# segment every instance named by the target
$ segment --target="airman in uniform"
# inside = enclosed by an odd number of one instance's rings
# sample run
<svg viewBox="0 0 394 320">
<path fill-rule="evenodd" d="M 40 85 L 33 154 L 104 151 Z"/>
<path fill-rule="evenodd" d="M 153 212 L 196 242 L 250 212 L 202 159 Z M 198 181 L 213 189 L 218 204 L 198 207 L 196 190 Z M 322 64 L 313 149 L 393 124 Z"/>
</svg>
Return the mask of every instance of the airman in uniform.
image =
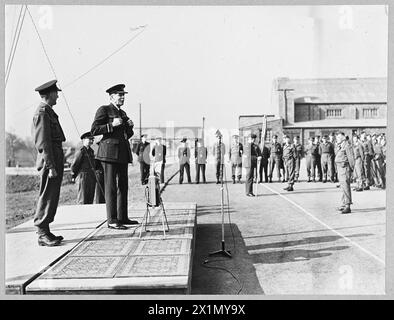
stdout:
<svg viewBox="0 0 394 320">
<path fill-rule="evenodd" d="M 321 182 L 323 181 L 323 177 L 321 161 L 321 157 L 319 152 L 320 148 L 321 140 L 320 136 L 315 136 L 314 143 L 317 147 L 316 160 L 316 167 L 318 174 L 318 181 Z"/>
<path fill-rule="evenodd" d="M 154 146 L 152 150 L 152 156 L 154 157 L 155 165 L 155 172 L 157 172 L 160 176 L 160 183 L 164 183 L 165 182 L 164 175 L 166 160 L 166 146 L 162 144 L 162 138 L 160 137 L 156 137 L 155 145 Z"/>
<path fill-rule="evenodd" d="M 264 180 L 267 184 L 268 180 L 268 174 L 269 176 L 268 168 L 270 155 L 270 151 L 268 147 L 265 144 L 263 140 L 261 143 L 260 152 L 261 150 L 261 159 L 259 162 L 259 183 L 263 183 L 263 177 L 264 175 Z"/>
<path fill-rule="evenodd" d="M 332 154 L 333 172 L 333 176 L 334 178 L 333 183 L 338 182 L 337 168 L 336 167 L 335 161 L 336 139 L 335 135 L 332 131 L 329 136 L 329 141 L 333 146 L 334 153 Z"/>
<path fill-rule="evenodd" d="M 219 149 L 219 136 L 217 136 L 217 140 L 214 144 L 213 149 L 213 155 L 215 160 L 216 176 L 217 181 L 215 183 L 220 184 L 223 177 L 223 172 L 222 167 L 224 164 L 224 158 L 226 151 L 225 145 L 222 140 L 221 143 L 221 149 Z"/>
<path fill-rule="evenodd" d="M 342 204 L 337 210 L 344 214 L 352 212 L 350 207 L 352 203 L 351 186 L 350 188 L 351 178 L 352 172 L 354 169 L 355 162 L 352 148 L 349 143 L 345 140 L 345 136 L 343 132 L 339 132 L 337 135 L 337 150 L 335 160 L 336 165 L 337 163 L 338 177 L 339 181 L 342 191 Z"/>
<path fill-rule="evenodd" d="M 365 179 L 365 184 L 363 188 L 365 190 L 369 190 L 372 185 L 374 184 L 373 180 L 372 169 L 371 171 L 372 161 L 374 154 L 373 147 L 371 141 L 367 138 L 367 134 L 363 131 L 360 136 L 361 143 L 363 148 L 364 158 L 364 164 L 363 162 L 364 169 Z"/>
<path fill-rule="evenodd" d="M 333 157 L 335 153 L 334 151 L 334 147 L 328 140 L 328 135 L 327 137 L 326 135 L 322 137 L 322 141 L 319 146 L 319 153 L 321 161 L 322 172 L 323 178 L 322 183 L 326 183 L 328 179 L 332 182 L 334 181 L 334 170 Z"/>
<path fill-rule="evenodd" d="M 186 170 L 187 177 L 188 183 L 191 183 L 190 168 L 190 148 L 186 145 L 187 139 L 185 138 L 184 137 L 181 141 L 181 145 L 178 150 L 178 156 L 180 168 L 179 180 L 179 184 L 183 184 L 184 172 Z"/>
<path fill-rule="evenodd" d="M 100 142 L 96 157 L 96 159 L 100 160 L 104 170 L 105 197 L 107 216 L 107 227 L 113 229 L 127 229 L 126 225 L 138 224 L 138 221 L 128 219 L 128 163 L 132 163 L 133 161 L 129 140 L 134 134 L 133 128 L 134 123 L 121 108 L 123 106 L 126 92 L 124 84 L 118 84 L 106 90 L 109 95 L 110 103 L 99 107 L 96 113 L 91 128 L 92 136 L 102 135 L 103 136 Z"/>
<path fill-rule="evenodd" d="M 137 147 L 136 154 L 138 157 L 138 161 L 140 165 L 140 170 L 141 184 L 145 186 L 148 182 L 149 175 L 150 169 L 150 161 L 151 163 L 150 154 L 150 144 L 147 140 L 147 136 L 148 135 L 145 134 L 141 135 L 141 141 L 138 145 Z"/>
<path fill-rule="evenodd" d="M 307 170 L 308 182 L 312 182 L 310 181 L 316 182 L 316 177 L 315 179 L 316 173 L 316 165 L 317 159 L 316 155 L 318 154 L 318 149 L 317 145 L 314 144 L 314 138 L 310 137 L 308 140 L 308 143 L 305 149 L 306 151 L 306 166 Z"/>
<path fill-rule="evenodd" d="M 299 176 L 301 159 L 303 158 L 304 154 L 304 150 L 303 146 L 300 142 L 300 138 L 299 136 L 295 136 L 293 139 L 293 143 L 295 150 L 295 154 L 296 158 L 295 163 L 295 182 L 298 182 Z"/>
<path fill-rule="evenodd" d="M 380 136 L 375 138 L 373 142 L 373 146 L 374 156 L 372 162 L 373 171 L 375 174 L 375 186 L 379 188 L 385 189 L 386 188 L 386 184 L 383 166 L 384 166 L 384 157 L 382 147 L 382 145 L 380 141 Z"/>
<path fill-rule="evenodd" d="M 41 102 L 35 112 L 33 119 L 33 134 L 35 146 L 37 153 L 37 168 L 40 172 L 40 188 L 34 220 L 34 224 L 37 228 L 38 238 L 38 244 L 41 246 L 58 246 L 64 238 L 61 236 L 56 236 L 51 233 L 49 225 L 54 221 L 58 204 L 64 168 L 64 156 L 62 144 L 66 139 L 57 115 L 53 109 L 57 102 L 59 89 L 56 84 L 58 80 L 52 80 L 34 89 L 40 94 Z"/>
<path fill-rule="evenodd" d="M 239 142 L 239 136 L 237 135 L 233 135 L 232 143 L 230 149 L 229 158 L 231 163 L 232 175 L 232 180 L 234 185 L 236 182 L 236 177 L 239 184 L 241 182 L 242 172 L 242 159 L 243 147 L 242 143 Z"/>
<path fill-rule="evenodd" d="M 289 136 L 285 135 L 287 136 L 284 137 L 285 143 L 283 147 L 283 158 L 284 164 L 288 178 L 288 187 L 283 189 L 289 191 L 294 191 L 293 187 L 295 178 L 295 171 L 296 153 L 295 148 L 293 144 L 291 144 L 291 140 Z"/>
<path fill-rule="evenodd" d="M 363 187 L 365 182 L 364 168 L 363 165 L 365 156 L 364 153 L 363 148 L 358 136 L 357 135 L 353 135 L 353 152 L 355 161 L 354 172 L 354 176 L 356 180 L 357 185 L 358 186 L 352 190 L 359 192 L 363 191 Z"/>
<path fill-rule="evenodd" d="M 280 171 L 281 167 L 282 155 L 283 153 L 282 146 L 277 140 L 277 135 L 274 135 L 272 139 L 272 143 L 271 143 L 269 148 L 270 152 L 270 167 L 269 178 L 269 182 L 272 182 L 273 171 L 275 167 L 276 168 L 277 176 L 279 182 L 281 177 Z"/>
<path fill-rule="evenodd" d="M 206 174 L 205 176 L 207 158 L 208 152 L 207 147 L 203 146 L 200 140 L 198 140 L 197 143 L 197 148 L 195 151 L 195 155 L 197 168 L 196 179 L 196 184 L 199 184 L 200 180 L 200 171 L 202 175 L 202 181 L 205 185 L 206 181 Z"/>
<path fill-rule="evenodd" d="M 246 170 L 246 178 L 245 187 L 246 195 L 250 197 L 254 197 L 253 190 L 254 172 L 257 167 L 257 162 L 261 155 L 259 146 L 255 142 L 257 137 L 255 134 L 251 134 L 248 138 L 248 142 L 244 151 L 244 158 L 243 165 Z"/>
<path fill-rule="evenodd" d="M 72 176 L 77 181 L 78 185 L 78 195 L 77 200 L 78 204 L 92 204 L 94 199 L 96 184 L 96 161 L 99 162 L 95 158 L 94 152 L 90 145 L 93 145 L 94 138 L 90 132 L 90 131 L 83 134 L 81 138 L 83 144 L 81 148 L 77 151 L 73 162 L 71 166 Z"/>
</svg>

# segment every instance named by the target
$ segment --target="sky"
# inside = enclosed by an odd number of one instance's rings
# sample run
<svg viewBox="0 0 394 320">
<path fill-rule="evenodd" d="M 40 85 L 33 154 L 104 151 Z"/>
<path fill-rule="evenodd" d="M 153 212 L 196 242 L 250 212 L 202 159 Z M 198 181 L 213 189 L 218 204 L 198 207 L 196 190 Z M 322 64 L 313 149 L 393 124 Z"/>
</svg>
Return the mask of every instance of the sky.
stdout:
<svg viewBox="0 0 394 320">
<path fill-rule="evenodd" d="M 115 84 L 124 83 L 128 92 L 124 109 L 137 125 L 139 121 L 138 105 L 142 104 L 142 127 L 164 126 L 171 121 L 176 126 L 201 126 L 204 116 L 206 128 L 237 128 L 239 114 L 278 114 L 272 98 L 274 79 L 280 77 L 298 78 L 387 77 L 388 20 L 385 6 L 125 6 L 59 6 L 28 6 L 32 15 L 76 123 L 76 130 L 62 94 L 54 109 L 58 114 L 68 141 L 78 142 L 79 134 L 89 130 L 97 108 L 109 102 L 105 89 Z M 29 15 L 26 13 L 6 90 L 5 117 L 6 129 L 23 137 L 31 136 L 32 117 L 41 99 L 33 88 L 55 77 L 49 65 Z M 7 5 L 5 20 L 5 56 L 7 61 L 20 6 Z M 99 66 L 78 80 L 75 80 L 117 50 L 139 33 L 136 38 Z"/>
</svg>

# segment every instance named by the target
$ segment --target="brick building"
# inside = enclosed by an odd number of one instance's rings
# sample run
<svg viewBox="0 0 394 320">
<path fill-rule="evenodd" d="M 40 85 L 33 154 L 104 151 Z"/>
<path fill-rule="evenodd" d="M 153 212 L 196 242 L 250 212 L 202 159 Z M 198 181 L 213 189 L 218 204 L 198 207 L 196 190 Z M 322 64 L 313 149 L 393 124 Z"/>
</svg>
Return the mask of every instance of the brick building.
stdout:
<svg viewBox="0 0 394 320">
<path fill-rule="evenodd" d="M 299 79 L 278 78 L 274 82 L 273 100 L 277 109 L 277 115 L 273 118 L 268 118 L 266 141 L 270 141 L 272 134 L 277 134 L 281 138 L 284 133 L 293 136 L 299 135 L 303 144 L 310 137 L 327 134 L 337 131 L 344 131 L 346 135 L 351 136 L 353 132 L 365 131 L 378 133 L 386 131 L 387 121 L 387 78 L 365 78 Z M 241 136 L 251 132 L 260 133 L 264 115 L 241 115 L 239 119 L 239 128 Z"/>
</svg>

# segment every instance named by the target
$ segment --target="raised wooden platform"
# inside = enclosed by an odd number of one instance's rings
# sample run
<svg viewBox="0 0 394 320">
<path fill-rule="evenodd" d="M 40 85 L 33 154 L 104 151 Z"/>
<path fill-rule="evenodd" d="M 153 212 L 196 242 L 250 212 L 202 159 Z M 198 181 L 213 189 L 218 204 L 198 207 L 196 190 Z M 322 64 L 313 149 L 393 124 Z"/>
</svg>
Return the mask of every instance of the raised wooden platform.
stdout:
<svg viewBox="0 0 394 320">
<path fill-rule="evenodd" d="M 23 238 L 27 247 L 19 246 L 19 254 L 7 252 L 7 283 L 8 293 L 44 294 L 111 294 L 115 293 L 128 294 L 185 294 L 190 293 L 191 274 L 196 224 L 196 203 L 165 203 L 170 230 L 164 238 L 159 224 L 147 227 L 149 231 L 143 231 L 140 239 L 139 235 L 140 227 L 132 227 L 124 231 L 108 229 L 101 217 L 105 217 L 105 206 L 72 206 L 59 208 L 56 225 L 51 228 L 66 237 L 65 245 L 52 248 L 37 247 L 36 235 L 31 235 L 35 230 L 30 226 L 28 240 Z M 129 206 L 129 217 L 142 220 L 146 205 L 141 203 Z M 74 217 L 77 212 L 80 223 L 64 223 L 62 232 L 56 230 L 63 216 Z M 20 226 L 12 230 L 7 236 L 7 242 L 21 242 L 23 237 L 15 238 L 18 230 L 21 231 L 27 228 Z M 83 223 L 80 217 L 87 217 L 86 211 L 93 215 L 93 211 L 100 213 L 101 219 Z M 26 261 L 31 266 L 20 268 L 18 272 L 14 267 L 24 265 Z M 152 216 L 152 222 L 158 222 L 158 212 Z M 84 225 L 83 233 L 79 225 Z M 7 247 L 12 251 L 12 246 Z"/>
</svg>

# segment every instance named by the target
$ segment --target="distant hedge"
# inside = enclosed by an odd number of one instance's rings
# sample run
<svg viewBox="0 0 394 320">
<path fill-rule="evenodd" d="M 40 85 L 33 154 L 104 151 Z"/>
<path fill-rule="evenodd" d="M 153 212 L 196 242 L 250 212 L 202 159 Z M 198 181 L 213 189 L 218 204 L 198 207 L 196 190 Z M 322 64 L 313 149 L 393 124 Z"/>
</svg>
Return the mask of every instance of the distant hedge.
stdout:
<svg viewBox="0 0 394 320">
<path fill-rule="evenodd" d="M 40 179 L 40 175 L 6 175 L 6 193 L 13 193 L 29 191 L 39 190 Z M 63 178 L 62 185 L 71 183 L 71 172 L 65 172 Z"/>
</svg>

